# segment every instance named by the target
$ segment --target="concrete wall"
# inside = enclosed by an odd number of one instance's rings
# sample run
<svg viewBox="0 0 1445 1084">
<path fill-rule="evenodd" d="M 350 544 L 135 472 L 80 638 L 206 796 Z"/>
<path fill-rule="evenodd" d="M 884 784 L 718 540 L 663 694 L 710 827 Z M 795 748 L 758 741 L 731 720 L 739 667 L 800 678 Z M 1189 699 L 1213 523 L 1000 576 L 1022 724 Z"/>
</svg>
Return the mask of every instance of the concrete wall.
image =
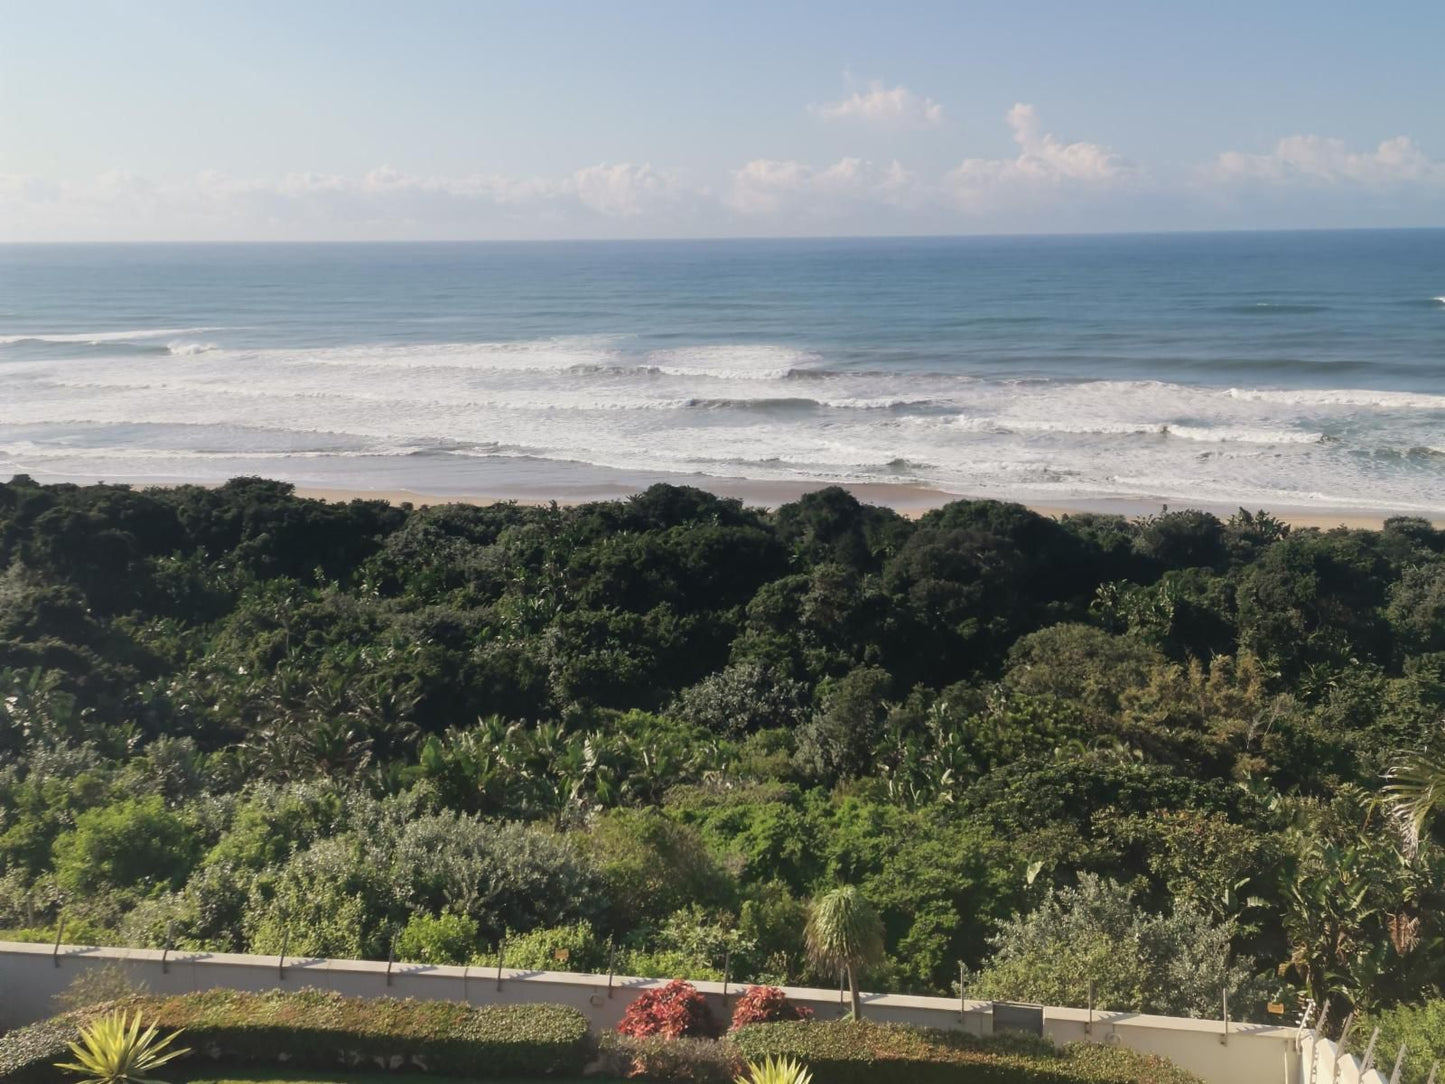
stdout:
<svg viewBox="0 0 1445 1084">
<path fill-rule="evenodd" d="M 322 988 L 353 996 L 389 996 L 462 1001 L 474 1004 L 542 1002 L 573 1006 L 585 1014 L 596 1031 L 615 1027 L 635 994 L 666 980 L 505 969 L 499 977 L 496 967 L 455 967 L 396 964 L 389 973 L 386 963 L 313 959 L 287 959 L 242 955 L 106 948 L 0 943 L 0 1030 L 43 1018 L 57 1010 L 53 999 L 85 970 L 119 966 L 151 993 L 183 993 L 219 987 L 242 990 Z M 1211 1084 L 1389 1084 L 1381 1079 L 1303 1079 L 1296 1029 L 1122 1013 L 1044 1008 L 1044 1034 L 1057 1042 L 1083 1040 L 1111 1043 L 1164 1056 Z M 874 1020 L 963 1029 L 982 1036 L 994 1032 L 992 1003 L 874 993 L 865 996 L 865 1015 Z M 847 1010 L 836 990 L 788 988 L 790 1000 L 812 1007 L 819 1018 L 839 1017 Z M 726 1020 L 742 986 L 697 982 L 718 1018 Z"/>
</svg>

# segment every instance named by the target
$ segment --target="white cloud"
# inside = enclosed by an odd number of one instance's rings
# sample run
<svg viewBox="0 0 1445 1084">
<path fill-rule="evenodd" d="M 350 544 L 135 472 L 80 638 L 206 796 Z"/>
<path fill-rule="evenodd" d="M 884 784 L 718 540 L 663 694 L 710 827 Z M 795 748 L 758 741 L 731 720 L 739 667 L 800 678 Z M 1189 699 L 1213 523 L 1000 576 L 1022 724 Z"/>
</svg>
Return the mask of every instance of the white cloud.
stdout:
<svg viewBox="0 0 1445 1084">
<path fill-rule="evenodd" d="M 850 96 L 837 101 L 808 107 L 810 111 L 825 120 L 859 120 L 882 125 L 905 126 L 932 126 L 941 123 L 944 115 L 942 105 L 930 98 L 921 96 L 904 86 L 885 87 L 881 81 L 872 81 L 865 92 L 856 91 Z"/>
<path fill-rule="evenodd" d="M 898 162 L 849 155 L 820 166 L 789 157 L 759 158 L 707 179 L 644 163 L 602 162 L 548 178 L 495 173 L 421 174 L 386 165 L 358 174 L 302 172 L 250 179 L 210 170 L 179 178 L 156 178 L 118 168 L 80 181 L 0 174 L 0 238 L 9 240 L 420 239 L 705 236 L 709 235 L 1025 231 L 1340 224 L 1405 225 L 1440 222 L 1445 192 L 1445 162 L 1431 159 L 1407 137 L 1389 138 L 1372 150 L 1353 151 L 1338 140 L 1305 135 L 1285 138 L 1266 154 L 1227 151 L 1194 169 L 1151 176 L 1099 142 L 1066 142 L 1047 131 L 1032 106 L 1018 103 L 1006 115 L 1016 149 L 1012 156 L 967 158 L 947 172 L 913 173 Z"/>
<path fill-rule="evenodd" d="M 1085 189 L 1103 190 L 1141 179 L 1140 173 L 1107 147 L 1096 143 L 1082 142 L 1066 143 L 1043 130 L 1033 105 L 1018 103 L 1009 110 L 1006 119 L 1020 150 L 1016 157 L 1003 159 L 968 158 L 948 173 L 946 182 L 954 197 L 966 206 L 980 207 L 1002 197 L 1011 201 L 1037 195 L 1040 189 L 1056 189 L 1068 186 Z"/>
<path fill-rule="evenodd" d="M 593 210 L 606 215 L 633 217 L 675 202 L 682 194 L 682 187 L 673 176 L 659 172 L 649 164 L 635 166 L 629 163 L 601 164 L 580 169 L 572 176 L 571 185 L 581 203 Z"/>
<path fill-rule="evenodd" d="M 292 236 L 476 236 L 526 232 L 529 222 L 578 234 L 622 228 L 607 225 L 648 218 L 662 223 L 700 195 L 669 174 L 648 165 L 602 163 L 558 179 L 514 177 L 499 174 L 419 175 L 384 165 L 359 176 L 300 172 L 272 178 L 240 178 L 210 170 L 177 180 L 158 181 L 124 171 L 110 171 L 87 181 L 55 183 L 24 176 L 0 176 L 0 236 L 70 238 Z"/>
<path fill-rule="evenodd" d="M 861 203 L 901 206 L 910 202 L 914 177 L 896 161 L 882 167 L 858 157 L 845 157 L 832 165 L 819 169 L 798 162 L 760 159 L 749 162 L 732 173 L 732 187 L 724 199 L 728 207 L 747 215 L 769 215 L 787 211 L 819 218 L 839 214 Z"/>
<path fill-rule="evenodd" d="M 1445 184 L 1445 162 L 1431 161 L 1409 137 L 1399 136 L 1381 142 L 1373 151 L 1351 152 L 1342 140 L 1311 135 L 1295 135 L 1281 139 L 1270 153 L 1261 154 L 1227 151 L 1219 155 L 1209 172 L 1214 179 L 1225 181 L 1262 181 L 1281 184 L 1304 182 L 1319 185 L 1355 185 L 1367 187 L 1382 187 L 1400 184 Z"/>
</svg>

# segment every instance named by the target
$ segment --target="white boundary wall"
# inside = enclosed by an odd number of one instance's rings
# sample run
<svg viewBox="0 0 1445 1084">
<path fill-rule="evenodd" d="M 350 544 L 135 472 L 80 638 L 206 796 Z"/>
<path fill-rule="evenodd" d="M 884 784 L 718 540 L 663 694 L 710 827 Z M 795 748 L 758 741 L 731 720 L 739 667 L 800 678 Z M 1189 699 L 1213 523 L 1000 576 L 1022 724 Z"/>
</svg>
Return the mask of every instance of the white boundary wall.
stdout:
<svg viewBox="0 0 1445 1084">
<path fill-rule="evenodd" d="M 667 980 L 505 969 L 394 964 L 350 960 L 286 959 L 250 955 L 68 946 L 0 942 L 0 1030 L 48 1017 L 58 1009 L 54 1000 L 82 972 L 107 966 L 122 966 L 134 983 L 160 995 L 219 988 L 255 991 L 314 987 L 353 996 L 385 996 L 461 1001 L 476 1005 L 541 1001 L 579 1008 L 597 1031 L 614 1028 L 637 993 Z M 1058 1043 L 1085 1040 L 1116 1044 L 1166 1057 L 1211 1084 L 1389 1084 L 1376 1074 L 1333 1077 L 1327 1071 L 1305 1076 L 1311 1063 L 1300 1056 L 1300 1033 L 1294 1028 L 1109 1012 L 1047 1007 L 1043 1010 L 1044 1034 Z M 991 1002 L 867 993 L 864 1014 L 874 1020 L 963 1029 L 982 1036 L 994 1032 Z M 846 1010 L 835 990 L 787 988 L 788 999 L 813 1008 L 819 1018 L 837 1017 Z M 718 1019 L 726 1020 L 743 986 L 696 981 Z"/>
</svg>

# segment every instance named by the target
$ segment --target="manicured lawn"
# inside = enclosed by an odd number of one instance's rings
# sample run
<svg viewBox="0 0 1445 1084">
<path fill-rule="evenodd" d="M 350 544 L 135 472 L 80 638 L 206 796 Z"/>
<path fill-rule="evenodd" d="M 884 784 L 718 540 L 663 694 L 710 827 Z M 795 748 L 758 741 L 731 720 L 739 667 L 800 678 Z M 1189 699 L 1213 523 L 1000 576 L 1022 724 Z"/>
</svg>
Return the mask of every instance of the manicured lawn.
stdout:
<svg viewBox="0 0 1445 1084">
<path fill-rule="evenodd" d="M 237 1068 L 175 1078 L 175 1084 L 479 1084 L 464 1079 L 427 1074 L 368 1073 L 360 1074 Z M 580 1078 L 546 1077 L 551 1084 L 613 1084 L 607 1078 L 589 1077 L 585 1082 Z M 491 1078 L 484 1084 L 534 1084 L 534 1081 L 506 1078 Z"/>
</svg>

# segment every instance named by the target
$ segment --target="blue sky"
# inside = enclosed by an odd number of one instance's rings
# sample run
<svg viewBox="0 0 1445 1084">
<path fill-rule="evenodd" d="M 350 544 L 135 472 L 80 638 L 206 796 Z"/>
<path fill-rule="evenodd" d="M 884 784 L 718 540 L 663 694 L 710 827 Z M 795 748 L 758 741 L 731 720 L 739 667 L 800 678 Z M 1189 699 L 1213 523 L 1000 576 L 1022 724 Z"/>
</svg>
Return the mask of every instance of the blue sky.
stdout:
<svg viewBox="0 0 1445 1084">
<path fill-rule="evenodd" d="M 334 239 L 728 236 L 1445 225 L 1445 3 L 953 3 L 431 2 L 0 0 L 0 238 L 15 240 Z"/>
</svg>

